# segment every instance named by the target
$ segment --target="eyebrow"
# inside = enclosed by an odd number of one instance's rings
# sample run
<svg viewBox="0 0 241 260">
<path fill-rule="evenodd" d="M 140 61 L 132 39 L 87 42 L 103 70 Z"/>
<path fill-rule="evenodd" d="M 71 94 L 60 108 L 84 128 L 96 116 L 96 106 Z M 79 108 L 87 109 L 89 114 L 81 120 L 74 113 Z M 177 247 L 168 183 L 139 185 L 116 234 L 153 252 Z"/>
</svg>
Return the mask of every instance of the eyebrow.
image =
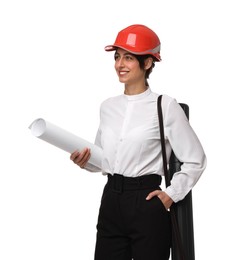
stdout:
<svg viewBox="0 0 241 260">
<path fill-rule="evenodd" d="M 126 56 L 127 55 L 134 56 L 135 58 L 135 55 L 129 52 L 126 52 L 122 55 Z M 115 55 L 117 54 L 121 55 L 120 54 L 116 49 Z"/>
</svg>

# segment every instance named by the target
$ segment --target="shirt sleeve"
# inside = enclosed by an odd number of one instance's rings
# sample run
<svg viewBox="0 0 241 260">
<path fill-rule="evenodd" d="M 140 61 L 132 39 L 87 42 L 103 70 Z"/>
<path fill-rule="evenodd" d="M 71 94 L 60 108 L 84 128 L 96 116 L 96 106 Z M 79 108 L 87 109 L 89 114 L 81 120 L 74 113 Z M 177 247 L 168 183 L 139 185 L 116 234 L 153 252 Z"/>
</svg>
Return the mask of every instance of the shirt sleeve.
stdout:
<svg viewBox="0 0 241 260">
<path fill-rule="evenodd" d="M 206 167 L 206 156 L 204 152 L 203 148 L 196 134 L 192 128 L 181 106 L 177 103 L 175 99 L 172 99 L 168 105 L 165 112 L 164 117 L 165 137 L 168 141 L 175 155 L 180 162 L 182 162 L 181 170 L 175 173 L 172 178 L 170 186 L 166 188 L 166 193 L 176 202 L 183 199 L 194 186 L 202 174 Z"/>
<path fill-rule="evenodd" d="M 87 162 L 87 164 L 86 164 L 84 169 L 90 172 L 101 172 L 102 170 L 102 169 L 91 164 Z M 99 146 L 100 148 L 101 146 L 101 133 L 100 129 L 98 129 L 95 140 L 95 145 Z"/>
</svg>

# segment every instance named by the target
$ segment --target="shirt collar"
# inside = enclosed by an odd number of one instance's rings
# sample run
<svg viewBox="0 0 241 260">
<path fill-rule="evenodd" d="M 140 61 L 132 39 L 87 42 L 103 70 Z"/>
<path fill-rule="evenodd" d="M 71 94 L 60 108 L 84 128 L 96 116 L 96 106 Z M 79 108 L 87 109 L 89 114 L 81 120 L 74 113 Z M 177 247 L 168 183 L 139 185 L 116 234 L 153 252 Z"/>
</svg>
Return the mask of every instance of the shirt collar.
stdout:
<svg viewBox="0 0 241 260">
<path fill-rule="evenodd" d="M 128 99 L 126 100 L 132 101 L 139 100 L 146 97 L 147 96 L 151 93 L 151 90 L 148 86 L 147 90 L 139 94 L 133 95 L 128 95 L 124 94 L 124 96 Z"/>
</svg>

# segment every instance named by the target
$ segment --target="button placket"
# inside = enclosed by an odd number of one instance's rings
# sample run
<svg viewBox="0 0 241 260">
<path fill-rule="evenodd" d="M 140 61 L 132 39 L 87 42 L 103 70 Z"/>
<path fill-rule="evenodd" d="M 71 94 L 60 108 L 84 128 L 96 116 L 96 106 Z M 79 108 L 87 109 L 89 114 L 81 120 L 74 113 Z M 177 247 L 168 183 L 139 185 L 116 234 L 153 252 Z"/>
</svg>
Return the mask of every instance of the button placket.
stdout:
<svg viewBox="0 0 241 260">
<path fill-rule="evenodd" d="M 120 135 L 118 141 L 118 146 L 116 152 L 115 170 L 116 171 L 118 172 L 121 155 L 121 148 L 123 144 L 128 127 L 129 121 L 130 121 L 130 117 L 132 109 L 132 105 L 130 101 L 128 101 L 128 102 L 124 118 L 121 131 L 120 130 Z"/>
</svg>

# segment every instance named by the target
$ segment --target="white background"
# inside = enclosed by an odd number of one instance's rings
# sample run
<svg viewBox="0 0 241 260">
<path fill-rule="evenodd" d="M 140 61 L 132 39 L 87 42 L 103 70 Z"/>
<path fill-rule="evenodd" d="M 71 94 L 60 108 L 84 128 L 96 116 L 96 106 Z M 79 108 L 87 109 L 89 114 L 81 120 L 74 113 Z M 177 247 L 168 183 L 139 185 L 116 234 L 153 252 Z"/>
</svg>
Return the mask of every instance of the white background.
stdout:
<svg viewBox="0 0 241 260">
<path fill-rule="evenodd" d="M 99 121 L 99 105 L 105 98 L 122 93 L 124 87 L 119 83 L 113 67 L 113 53 L 104 52 L 104 46 L 113 43 L 118 31 L 131 24 L 142 23 L 153 29 L 159 36 L 162 42 L 162 62 L 156 65 L 149 82 L 152 90 L 158 93 L 165 93 L 190 106 L 190 121 L 201 141 L 207 154 L 208 164 L 207 169 L 193 190 L 193 204 L 196 260 L 221 259 L 240 259 L 240 185 L 240 114 L 241 108 L 239 99 L 241 50 L 240 27 L 241 21 L 239 1 L 208 0 L 198 1 L 192 0 L 154 1 L 135 0 L 129 1 L 93 0 L 86 1 L 62 0 L 22 1 L 2 0 L 0 4 L 0 117 L 1 121 L 0 138 L 0 259 L 51 260 L 55 259 L 62 260 L 93 259 L 95 240 L 95 228 L 101 194 L 105 179 L 100 173 L 89 173 L 78 168 L 69 160 L 69 154 L 32 136 L 28 127 L 35 118 L 42 117 L 90 141 L 94 140 Z"/>
</svg>

